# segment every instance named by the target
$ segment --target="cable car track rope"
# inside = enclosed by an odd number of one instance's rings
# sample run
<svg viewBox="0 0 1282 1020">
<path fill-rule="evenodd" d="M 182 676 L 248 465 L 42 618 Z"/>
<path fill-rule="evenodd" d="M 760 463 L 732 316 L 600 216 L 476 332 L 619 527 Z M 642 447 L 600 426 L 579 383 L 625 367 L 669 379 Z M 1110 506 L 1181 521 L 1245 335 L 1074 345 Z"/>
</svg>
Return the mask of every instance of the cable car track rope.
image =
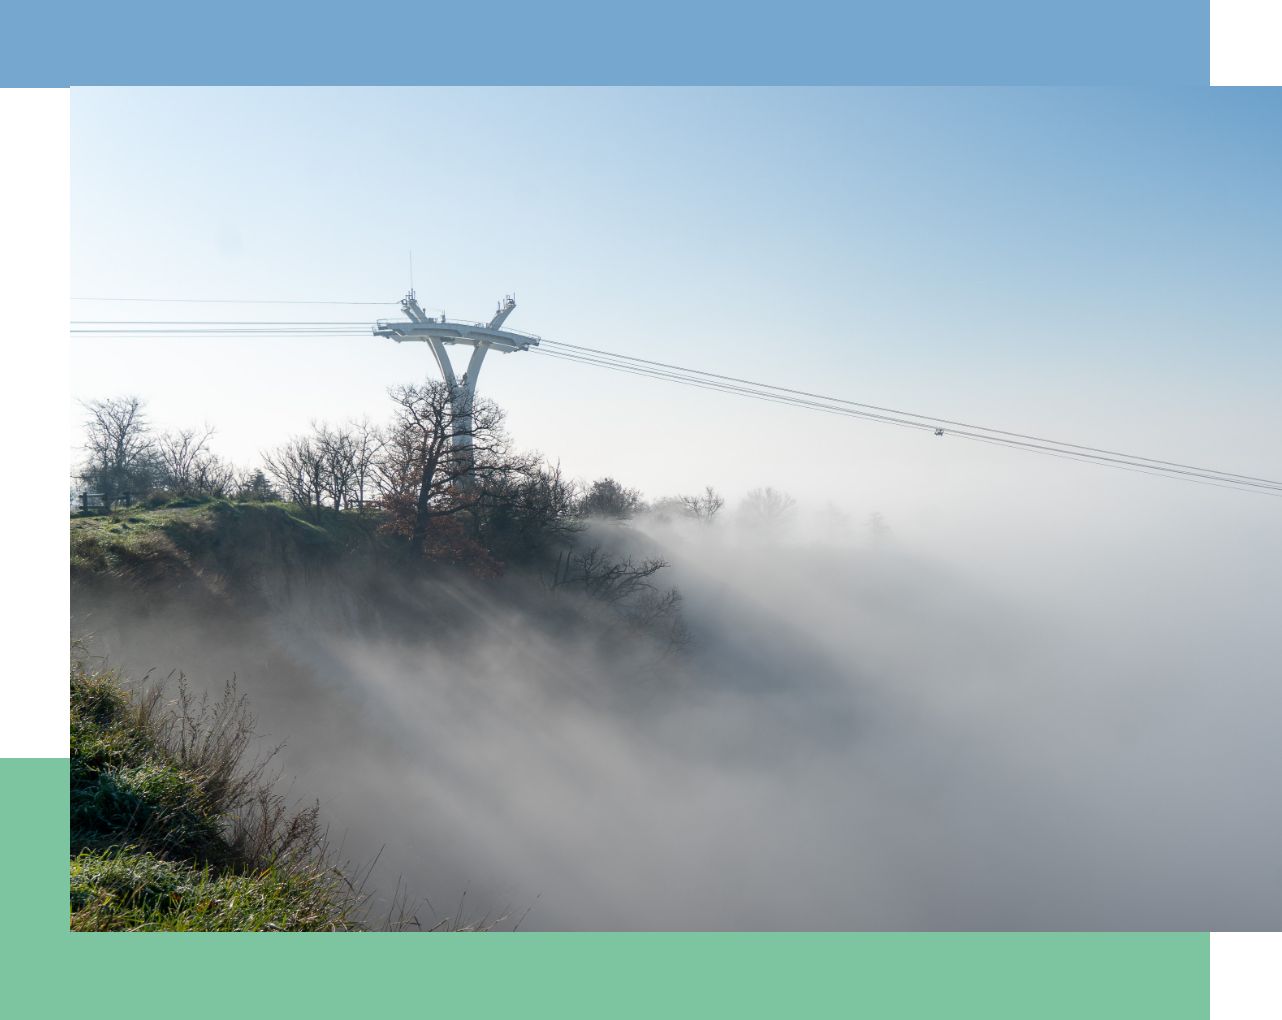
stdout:
<svg viewBox="0 0 1282 1020">
<path fill-rule="evenodd" d="M 1076 443 L 878 405 L 688 367 L 598 348 L 542 339 L 539 347 L 528 348 L 529 354 L 750 399 L 912 429 L 1028 452 L 1282 498 L 1282 481 Z M 72 323 L 73 336 L 151 339 L 171 337 L 242 339 L 369 337 L 370 324 L 366 321 L 196 320 L 77 320 Z M 192 299 L 85 299 L 80 300 L 265 304 L 384 304 L 379 302 L 196 301 Z"/>
</svg>

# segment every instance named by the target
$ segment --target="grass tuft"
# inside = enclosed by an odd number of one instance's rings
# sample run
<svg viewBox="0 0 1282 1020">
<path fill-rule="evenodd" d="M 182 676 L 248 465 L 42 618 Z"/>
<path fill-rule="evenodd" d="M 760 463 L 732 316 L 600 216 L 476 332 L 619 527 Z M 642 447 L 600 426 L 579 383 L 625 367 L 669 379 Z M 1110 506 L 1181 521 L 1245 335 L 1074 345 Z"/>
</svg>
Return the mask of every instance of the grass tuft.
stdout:
<svg viewBox="0 0 1282 1020">
<path fill-rule="evenodd" d="M 133 694 L 114 671 L 93 671 L 77 661 L 71 669 L 71 928 L 80 931 L 230 931 L 239 930 L 318 931 L 359 930 L 363 893 L 330 861 L 316 806 L 294 811 L 274 789 L 265 771 L 272 757 L 248 759 L 254 721 L 233 682 L 218 699 L 194 698 L 182 676 L 178 678 L 176 699 L 166 703 L 163 684 Z"/>
</svg>

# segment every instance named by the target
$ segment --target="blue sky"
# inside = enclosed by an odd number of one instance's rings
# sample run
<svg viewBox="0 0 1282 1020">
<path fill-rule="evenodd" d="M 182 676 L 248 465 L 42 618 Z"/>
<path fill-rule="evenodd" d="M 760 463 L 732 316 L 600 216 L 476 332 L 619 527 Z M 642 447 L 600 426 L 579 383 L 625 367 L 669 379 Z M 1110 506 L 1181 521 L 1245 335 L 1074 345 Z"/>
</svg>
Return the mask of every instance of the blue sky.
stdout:
<svg viewBox="0 0 1282 1020">
<path fill-rule="evenodd" d="M 1276 390 L 1282 367 L 1282 98 L 1267 90 L 949 89 L 924 88 L 76 89 L 73 96 L 73 295 L 396 301 L 408 286 L 410 249 L 421 302 L 461 317 L 485 317 L 505 291 L 519 297 L 511 325 L 557 339 L 1000 427 L 1275 477 L 1282 457 Z M 480 389 L 506 406 L 517 440 L 560 458 L 572 475 L 613 474 L 653 495 L 713 484 L 733 495 L 760 483 L 914 519 L 1078 503 L 1191 500 L 1219 515 L 1230 502 L 1277 502 L 1127 475 L 700 393 L 531 356 L 489 360 Z M 426 374 L 427 350 L 373 339 L 73 341 L 72 399 L 134 391 L 149 399 L 158 424 L 217 424 L 221 450 L 244 462 L 313 419 L 383 414 L 385 387 Z M 72 318 L 371 318 L 396 309 L 76 304 Z"/>
</svg>

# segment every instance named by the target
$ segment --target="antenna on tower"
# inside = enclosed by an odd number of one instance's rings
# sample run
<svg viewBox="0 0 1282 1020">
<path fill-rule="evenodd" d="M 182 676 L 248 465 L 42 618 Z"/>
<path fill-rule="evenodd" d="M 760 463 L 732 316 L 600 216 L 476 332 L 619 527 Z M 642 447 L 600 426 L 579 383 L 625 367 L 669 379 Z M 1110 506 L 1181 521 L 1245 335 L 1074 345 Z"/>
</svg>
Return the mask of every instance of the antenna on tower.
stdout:
<svg viewBox="0 0 1282 1020">
<path fill-rule="evenodd" d="M 414 294 L 413 254 L 412 256 L 412 248 L 409 251 L 409 265 L 410 287 L 410 293 Z"/>
</svg>

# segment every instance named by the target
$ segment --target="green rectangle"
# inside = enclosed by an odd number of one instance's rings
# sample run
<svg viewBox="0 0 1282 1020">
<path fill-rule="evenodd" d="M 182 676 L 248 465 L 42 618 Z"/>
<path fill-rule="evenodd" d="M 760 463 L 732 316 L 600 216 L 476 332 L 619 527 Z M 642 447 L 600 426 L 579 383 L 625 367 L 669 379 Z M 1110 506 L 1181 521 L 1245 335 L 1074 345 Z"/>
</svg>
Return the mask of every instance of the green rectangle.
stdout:
<svg viewBox="0 0 1282 1020">
<path fill-rule="evenodd" d="M 0 760 L 0 791 L 9 821 L 1 841 L 5 879 L 4 972 L 13 1017 L 58 1017 L 75 1013 L 101 1020 L 112 1017 L 343 1017 L 458 1013 L 523 1017 L 792 1017 L 808 1015 L 1005 1020 L 1193 1020 L 1209 1013 L 1209 936 L 1205 933 L 655 933 L 325 934 L 73 934 L 68 931 L 68 762 L 64 759 Z"/>
</svg>

